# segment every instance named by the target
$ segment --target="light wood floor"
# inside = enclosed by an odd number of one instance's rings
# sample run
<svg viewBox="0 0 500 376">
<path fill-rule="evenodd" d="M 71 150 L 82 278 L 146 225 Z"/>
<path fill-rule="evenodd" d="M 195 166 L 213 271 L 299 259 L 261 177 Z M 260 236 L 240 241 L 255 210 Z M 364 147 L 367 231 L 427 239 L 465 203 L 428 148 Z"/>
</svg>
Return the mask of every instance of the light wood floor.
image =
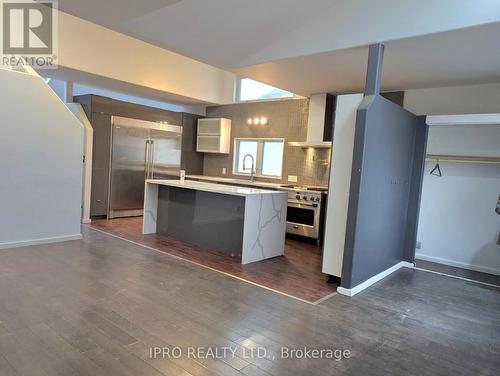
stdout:
<svg viewBox="0 0 500 376">
<path fill-rule="evenodd" d="M 217 270 L 292 296 L 313 303 L 330 295 L 335 292 L 337 285 L 326 283 L 326 275 L 322 274 L 322 256 L 321 249 L 314 244 L 290 239 L 286 239 L 284 256 L 245 265 L 242 265 L 240 260 L 223 253 L 210 251 L 164 235 L 154 234 L 142 235 L 142 217 L 130 217 L 107 220 L 93 220 L 91 226 L 95 228 L 158 250 Z"/>
<path fill-rule="evenodd" d="M 0 375 L 58 376 L 87 375 L 91 376 L 240 375 L 254 376 L 279 375 L 294 376 L 315 375 L 497 375 L 500 365 L 500 291 L 494 288 L 417 270 L 402 269 L 351 299 L 338 295 L 318 305 L 307 304 L 195 265 L 86 228 L 83 240 L 0 251 Z M 236 358 L 216 359 L 188 358 L 157 360 L 149 358 L 150 346 L 235 346 L 238 350 Z M 279 355 L 281 346 L 350 349 L 352 357 L 344 360 L 283 360 Z M 243 358 L 242 352 L 262 345 L 275 359 Z"/>
</svg>

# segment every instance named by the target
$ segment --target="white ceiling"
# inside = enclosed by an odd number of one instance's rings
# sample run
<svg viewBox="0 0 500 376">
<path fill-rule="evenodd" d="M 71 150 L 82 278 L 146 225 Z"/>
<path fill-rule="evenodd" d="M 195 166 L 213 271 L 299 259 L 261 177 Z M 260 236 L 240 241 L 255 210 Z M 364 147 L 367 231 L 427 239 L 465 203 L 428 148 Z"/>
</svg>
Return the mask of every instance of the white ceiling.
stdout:
<svg viewBox="0 0 500 376">
<path fill-rule="evenodd" d="M 385 42 L 385 48 L 382 78 L 382 89 L 385 91 L 485 83 L 500 82 L 500 22 L 482 26 L 400 40 Z M 348 49 L 288 59 L 236 69 L 236 73 L 256 79 L 291 91 L 301 95 L 326 92 L 337 93 L 351 93 L 363 91 L 366 75 L 368 46 Z"/>
<path fill-rule="evenodd" d="M 142 1 L 134 0 L 60 0 L 58 9 L 112 29 L 206 63 L 227 69 L 237 65 L 250 54 L 259 51 L 263 44 L 267 43 L 270 37 L 288 34 L 302 22 L 311 19 L 333 5 L 337 0 L 154 0 Z"/>
<path fill-rule="evenodd" d="M 366 65 L 367 44 L 384 41 L 386 52 L 382 86 L 387 89 L 402 89 L 500 81 L 500 45 L 497 40 L 500 33 L 500 1 L 496 0 L 276 0 L 105 0 L 59 0 L 59 8 L 63 11 L 192 58 L 304 95 L 325 91 L 338 93 L 358 91 L 363 87 Z"/>
</svg>

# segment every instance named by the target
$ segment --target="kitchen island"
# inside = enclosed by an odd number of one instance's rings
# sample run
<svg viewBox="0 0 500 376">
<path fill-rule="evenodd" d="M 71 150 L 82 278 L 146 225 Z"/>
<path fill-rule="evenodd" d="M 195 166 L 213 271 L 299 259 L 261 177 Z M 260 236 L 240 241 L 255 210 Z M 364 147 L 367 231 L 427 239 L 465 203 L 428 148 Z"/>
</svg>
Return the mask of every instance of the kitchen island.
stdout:
<svg viewBox="0 0 500 376">
<path fill-rule="evenodd" d="M 286 192 L 186 180 L 147 180 L 145 186 L 145 194 L 143 228 L 143 234 L 160 233 L 196 245 L 206 250 L 222 252 L 241 259 L 242 265 L 269 258 L 283 255 L 285 238 L 287 199 Z"/>
</svg>

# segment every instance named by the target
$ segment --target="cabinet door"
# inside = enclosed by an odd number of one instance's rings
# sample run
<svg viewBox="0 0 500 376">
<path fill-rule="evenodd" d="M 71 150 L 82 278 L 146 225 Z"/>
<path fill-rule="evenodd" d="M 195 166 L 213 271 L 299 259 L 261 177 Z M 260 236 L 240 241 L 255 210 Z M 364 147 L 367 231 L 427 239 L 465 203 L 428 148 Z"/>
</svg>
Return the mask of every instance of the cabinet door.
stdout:
<svg viewBox="0 0 500 376">
<path fill-rule="evenodd" d="M 125 210 L 142 209 L 144 200 L 144 183 L 146 175 L 146 169 L 148 154 L 148 144 L 150 141 L 150 130 L 139 126 L 130 125 L 120 122 L 119 118 L 114 118 L 112 141 L 111 185 L 109 210 Z"/>
<path fill-rule="evenodd" d="M 198 135 L 220 135 L 221 133 L 221 120 L 217 118 L 212 118 L 214 119 L 199 119 L 198 122 Z"/>
<path fill-rule="evenodd" d="M 220 151 L 220 136 L 212 136 L 198 135 L 197 140 L 197 151 L 200 152 L 206 152 L 219 153 Z"/>
<path fill-rule="evenodd" d="M 150 176 L 150 179 L 178 179 L 181 160 L 181 152 L 182 134 L 170 131 L 151 129 L 151 147 L 152 153 L 151 157 L 152 161 Z"/>
</svg>

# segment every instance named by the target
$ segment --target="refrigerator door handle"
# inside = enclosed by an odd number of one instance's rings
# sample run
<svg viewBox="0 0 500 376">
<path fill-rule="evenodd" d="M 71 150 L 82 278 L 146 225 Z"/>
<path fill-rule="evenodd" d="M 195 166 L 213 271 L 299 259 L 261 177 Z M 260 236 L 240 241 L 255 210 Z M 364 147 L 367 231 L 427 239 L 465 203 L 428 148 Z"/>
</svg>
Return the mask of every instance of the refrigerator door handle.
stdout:
<svg viewBox="0 0 500 376">
<path fill-rule="evenodd" d="M 145 156 L 144 160 L 145 164 L 145 179 L 149 179 L 149 170 L 150 166 L 149 162 L 150 146 L 150 141 L 148 138 L 145 142 Z"/>
<path fill-rule="evenodd" d="M 151 149 L 150 156 L 150 179 L 154 179 L 154 169 L 155 165 L 154 158 L 155 149 L 154 144 L 154 140 L 150 140 L 150 151 Z"/>
</svg>

